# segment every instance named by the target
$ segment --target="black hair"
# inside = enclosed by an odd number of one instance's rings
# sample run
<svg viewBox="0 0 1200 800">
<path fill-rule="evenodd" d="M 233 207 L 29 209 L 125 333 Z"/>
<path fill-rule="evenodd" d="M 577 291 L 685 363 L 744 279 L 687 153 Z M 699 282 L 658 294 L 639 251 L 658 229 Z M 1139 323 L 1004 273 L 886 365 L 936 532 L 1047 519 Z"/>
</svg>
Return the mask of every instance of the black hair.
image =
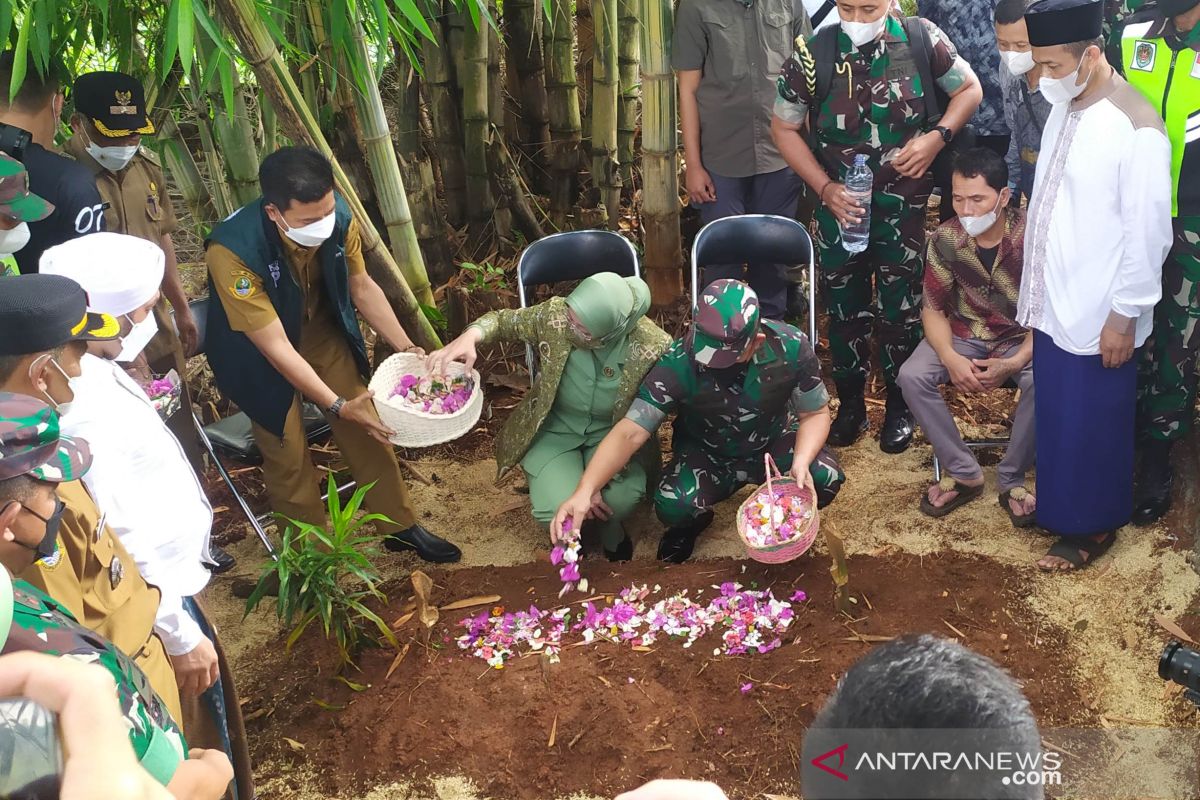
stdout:
<svg viewBox="0 0 1200 800">
<path fill-rule="evenodd" d="M 1105 49 L 1105 40 L 1101 37 L 1068 43 L 1062 45 L 1077 58 L 1082 57 L 1086 50 L 1090 47 L 1097 47 L 1103 56 Z"/>
<path fill-rule="evenodd" d="M 275 206 L 281 211 L 286 211 L 294 200 L 303 203 L 315 202 L 326 196 L 334 187 L 333 167 L 328 159 L 318 151 L 308 146 L 289 146 L 281 148 L 267 156 L 260 165 L 259 176 L 260 187 L 265 201 Z"/>
<path fill-rule="evenodd" d="M 40 352 L 35 354 L 5 355 L 0 355 L 0 386 L 5 385 L 27 361 L 31 355 L 38 356 L 44 354 Z M 65 352 L 67 345 L 65 344 L 48 351 L 53 359 L 58 360 Z"/>
<path fill-rule="evenodd" d="M 23 474 L 0 481 L 0 510 L 12 502 L 18 502 L 25 506 L 45 483 L 28 474 Z"/>
<path fill-rule="evenodd" d="M 14 108 L 29 113 L 36 112 L 45 108 L 52 100 L 53 96 L 59 92 L 64 82 L 65 71 L 53 58 L 44 69 L 36 63 L 32 56 L 28 56 L 24 78 L 20 87 L 10 103 L 9 96 L 9 89 L 15 61 L 15 51 L 10 50 L 0 53 L 0 109 Z"/>
<path fill-rule="evenodd" d="M 998 192 L 1003 190 L 1008 184 L 1009 178 L 1009 171 L 1004 159 L 992 150 L 984 147 L 974 147 L 962 151 L 956 154 L 953 164 L 953 173 L 968 178 L 982 176 L 990 187 Z"/>
<path fill-rule="evenodd" d="M 848 670 L 813 721 L 806 739 L 804 760 L 812 759 L 809 747 L 823 747 L 822 730 L 837 735 L 852 730 L 913 729 L 987 731 L 987 740 L 1008 751 L 1041 752 L 1041 743 L 1036 718 L 1015 680 L 988 658 L 950 640 L 926 634 L 906 636 L 875 648 Z M 855 796 L 880 798 L 926 796 L 899 793 L 897 773 L 856 771 L 855 780 L 863 778 L 878 785 L 857 785 Z M 948 780 L 966 780 L 973 796 L 989 796 L 979 774 L 960 775 L 954 772 Z M 1009 789 L 1001 795 L 1009 798 L 1044 796 L 1040 787 L 1029 787 L 1025 794 Z M 821 800 L 820 794 L 806 792 L 804 797 Z M 938 780 L 947 780 L 943 772 Z"/>
<path fill-rule="evenodd" d="M 995 23 L 1005 25 L 1014 24 L 1021 20 L 1024 16 L 1027 4 L 1026 0 L 999 0 L 995 8 L 994 15 Z"/>
</svg>

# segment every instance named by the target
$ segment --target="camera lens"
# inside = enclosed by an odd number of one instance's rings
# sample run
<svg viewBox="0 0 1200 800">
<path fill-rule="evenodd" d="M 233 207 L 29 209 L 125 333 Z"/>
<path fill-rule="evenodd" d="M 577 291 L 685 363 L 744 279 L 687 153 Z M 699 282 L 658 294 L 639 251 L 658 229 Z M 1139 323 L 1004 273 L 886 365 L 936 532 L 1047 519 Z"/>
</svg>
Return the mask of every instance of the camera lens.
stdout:
<svg viewBox="0 0 1200 800">
<path fill-rule="evenodd" d="M 1158 672 L 1160 677 L 1165 680 L 1170 680 L 1194 691 L 1200 691 L 1200 653 L 1184 646 L 1178 642 L 1172 642 L 1165 647 L 1160 657 Z"/>
</svg>

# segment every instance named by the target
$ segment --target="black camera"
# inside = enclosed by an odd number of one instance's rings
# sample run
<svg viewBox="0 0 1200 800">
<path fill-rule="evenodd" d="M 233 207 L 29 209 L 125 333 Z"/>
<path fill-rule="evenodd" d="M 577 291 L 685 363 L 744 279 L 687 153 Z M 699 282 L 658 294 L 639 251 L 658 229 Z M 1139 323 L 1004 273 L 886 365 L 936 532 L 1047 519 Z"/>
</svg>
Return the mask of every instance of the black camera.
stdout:
<svg viewBox="0 0 1200 800">
<path fill-rule="evenodd" d="M 24 129 L 11 125 L 0 123 L 0 151 L 19 161 L 23 161 L 24 151 L 32 139 L 32 134 Z"/>
<path fill-rule="evenodd" d="M 1200 707 L 1200 652 L 1173 641 L 1166 646 L 1160 656 L 1158 671 L 1160 678 L 1171 681 L 1185 688 L 1185 697 Z"/>
</svg>

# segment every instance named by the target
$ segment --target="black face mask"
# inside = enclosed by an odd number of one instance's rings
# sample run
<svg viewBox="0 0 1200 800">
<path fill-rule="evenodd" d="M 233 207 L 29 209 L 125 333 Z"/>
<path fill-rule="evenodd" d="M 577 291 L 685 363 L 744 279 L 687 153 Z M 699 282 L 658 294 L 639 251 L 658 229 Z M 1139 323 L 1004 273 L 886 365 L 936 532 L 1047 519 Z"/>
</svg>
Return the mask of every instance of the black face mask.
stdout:
<svg viewBox="0 0 1200 800">
<path fill-rule="evenodd" d="M 32 547 L 17 540 L 13 541 L 20 546 L 35 552 L 38 560 L 48 558 L 54 555 L 57 545 L 58 533 L 66 506 L 62 500 L 56 498 L 56 506 L 50 517 L 43 517 L 27 507 L 22 506 L 22 510 L 26 512 L 45 523 L 46 527 L 46 533 L 38 545 Z"/>
</svg>

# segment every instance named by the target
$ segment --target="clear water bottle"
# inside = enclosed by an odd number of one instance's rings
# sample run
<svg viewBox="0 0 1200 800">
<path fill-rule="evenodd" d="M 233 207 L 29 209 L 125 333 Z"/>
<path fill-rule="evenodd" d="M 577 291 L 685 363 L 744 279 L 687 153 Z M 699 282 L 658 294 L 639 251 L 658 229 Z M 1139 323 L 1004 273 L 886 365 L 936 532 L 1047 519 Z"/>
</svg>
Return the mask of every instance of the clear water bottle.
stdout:
<svg viewBox="0 0 1200 800">
<path fill-rule="evenodd" d="M 848 172 L 844 184 L 847 195 L 862 207 L 862 217 L 858 223 L 841 227 L 841 237 L 844 250 L 855 254 L 863 251 L 868 247 L 870 226 L 870 211 L 873 192 L 873 173 L 866 164 L 867 156 L 860 154 L 855 156 L 854 164 Z"/>
</svg>

